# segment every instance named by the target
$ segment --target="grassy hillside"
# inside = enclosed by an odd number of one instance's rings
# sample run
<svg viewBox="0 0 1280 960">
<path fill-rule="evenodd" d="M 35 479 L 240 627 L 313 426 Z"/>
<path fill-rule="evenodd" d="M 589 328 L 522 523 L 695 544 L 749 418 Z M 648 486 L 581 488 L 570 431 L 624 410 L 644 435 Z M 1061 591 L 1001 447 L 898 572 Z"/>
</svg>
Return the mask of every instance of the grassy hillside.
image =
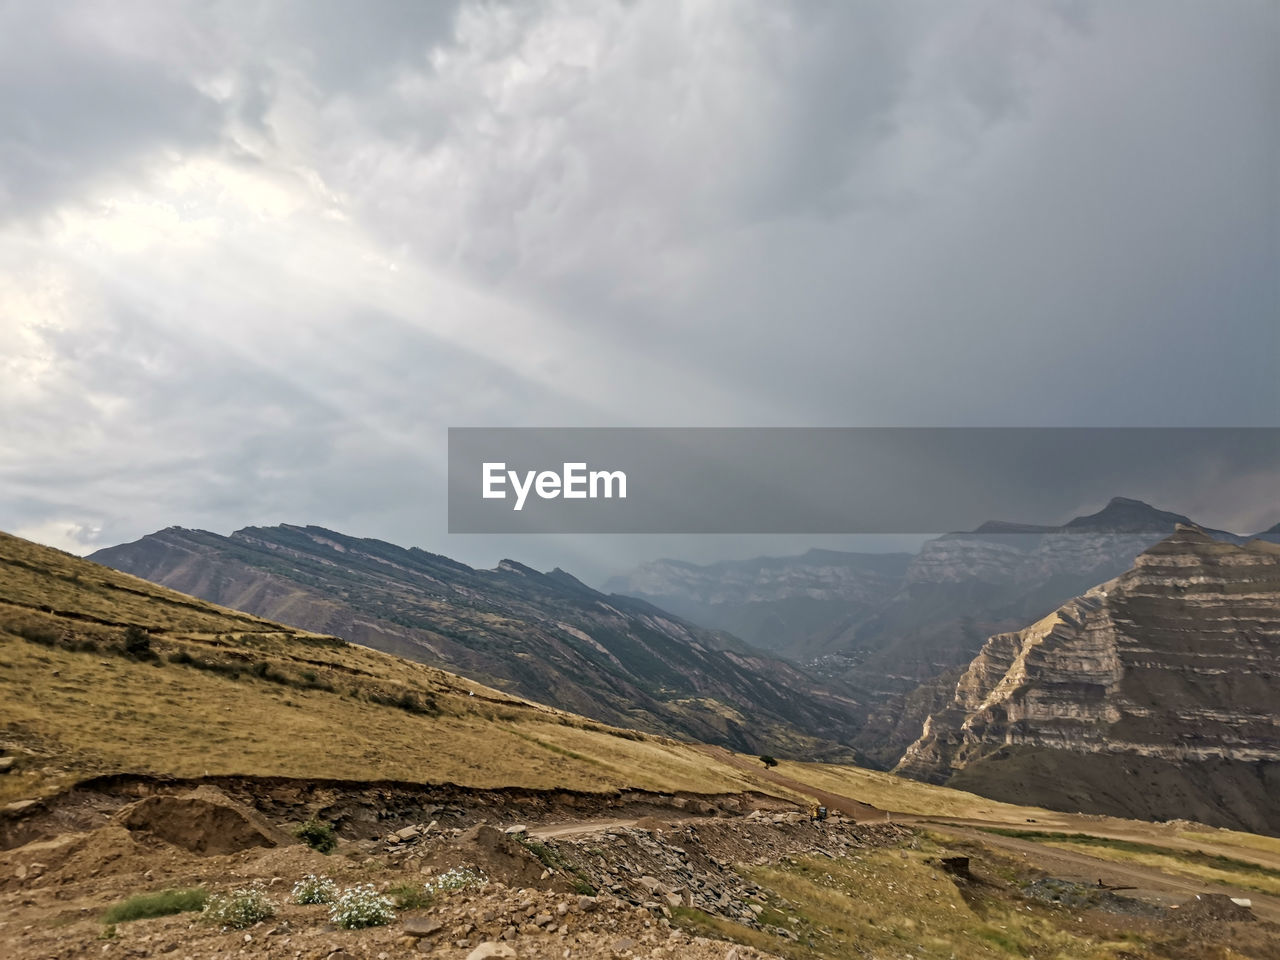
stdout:
<svg viewBox="0 0 1280 960">
<path fill-rule="evenodd" d="M 122 770 L 187 775 L 227 773 L 454 782 L 477 786 L 514 785 L 600 789 L 626 786 L 713 791 L 752 787 L 747 777 L 673 740 L 620 730 L 510 696 L 437 669 L 209 604 L 49 548 L 0 533 L 0 745 L 16 760 L 12 772 L 0 778 L 0 800 L 39 795 L 89 775 Z"/>
</svg>

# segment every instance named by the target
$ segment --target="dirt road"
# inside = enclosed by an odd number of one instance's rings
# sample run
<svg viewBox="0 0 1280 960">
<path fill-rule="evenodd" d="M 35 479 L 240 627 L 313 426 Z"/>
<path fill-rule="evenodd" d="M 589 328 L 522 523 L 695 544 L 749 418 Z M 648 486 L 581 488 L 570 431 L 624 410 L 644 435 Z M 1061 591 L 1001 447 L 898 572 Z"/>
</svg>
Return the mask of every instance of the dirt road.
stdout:
<svg viewBox="0 0 1280 960">
<path fill-rule="evenodd" d="M 758 761 L 750 761 L 721 747 L 699 745 L 699 749 L 721 762 L 749 772 L 756 778 L 768 781 L 789 791 L 814 798 L 817 802 L 861 821 L 885 818 L 885 811 L 854 798 L 821 789 L 762 767 Z"/>
</svg>

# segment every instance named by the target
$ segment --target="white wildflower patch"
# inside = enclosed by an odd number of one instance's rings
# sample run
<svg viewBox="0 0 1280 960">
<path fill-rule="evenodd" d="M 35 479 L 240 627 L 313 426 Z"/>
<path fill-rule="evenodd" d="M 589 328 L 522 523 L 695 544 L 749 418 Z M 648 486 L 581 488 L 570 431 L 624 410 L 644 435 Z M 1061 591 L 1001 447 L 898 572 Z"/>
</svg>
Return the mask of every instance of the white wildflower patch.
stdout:
<svg viewBox="0 0 1280 960">
<path fill-rule="evenodd" d="M 424 885 L 427 893 L 432 896 L 443 893 L 466 890 L 481 890 L 488 884 L 489 880 L 483 873 L 467 867 L 457 867 L 449 870 L 435 877 Z"/>
<path fill-rule="evenodd" d="M 333 904 L 330 911 L 330 920 L 337 925 L 349 929 L 357 929 L 385 925 L 395 920 L 394 904 L 390 898 L 377 893 L 372 883 L 345 889 Z"/>
<path fill-rule="evenodd" d="M 299 904 L 323 904 L 332 903 L 338 896 L 337 884 L 332 880 L 324 876 L 309 874 L 294 885 L 291 896 L 292 902 Z"/>
<path fill-rule="evenodd" d="M 256 884 L 252 886 L 233 890 L 227 894 L 210 896 L 202 912 L 203 919 L 226 928 L 242 929 L 274 916 L 276 911 L 276 906 L 260 885 Z"/>
</svg>

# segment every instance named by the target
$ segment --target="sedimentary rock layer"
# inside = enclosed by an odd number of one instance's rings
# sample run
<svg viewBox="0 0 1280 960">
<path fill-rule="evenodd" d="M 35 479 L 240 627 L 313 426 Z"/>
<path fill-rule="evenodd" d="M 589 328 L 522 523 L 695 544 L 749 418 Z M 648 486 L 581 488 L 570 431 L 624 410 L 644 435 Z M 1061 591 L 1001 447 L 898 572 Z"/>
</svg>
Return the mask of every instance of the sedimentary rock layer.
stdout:
<svg viewBox="0 0 1280 960">
<path fill-rule="evenodd" d="M 1280 622 L 1280 546 L 1256 540 L 1242 546 L 1218 541 L 1198 528 L 1180 525 L 1174 534 L 1141 554 L 1130 571 L 1093 589 L 1023 630 L 991 636 L 958 682 L 950 703 L 930 717 L 919 740 L 909 748 L 897 769 L 916 778 L 964 787 L 995 797 L 1056 807 L 1160 819 L 1185 816 L 1225 825 L 1280 833 Z"/>
</svg>

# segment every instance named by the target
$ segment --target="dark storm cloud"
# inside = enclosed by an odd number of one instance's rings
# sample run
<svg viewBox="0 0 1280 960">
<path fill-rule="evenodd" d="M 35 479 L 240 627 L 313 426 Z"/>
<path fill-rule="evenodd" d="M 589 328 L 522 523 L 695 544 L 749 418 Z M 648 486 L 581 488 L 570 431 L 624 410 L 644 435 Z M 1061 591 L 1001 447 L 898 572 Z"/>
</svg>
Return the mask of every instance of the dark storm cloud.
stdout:
<svg viewBox="0 0 1280 960">
<path fill-rule="evenodd" d="M 91 22 L 77 19 L 83 8 L 69 4 L 35 4 L 17 1 L 0 4 L 0 217 L 37 212 L 75 195 L 87 180 L 106 175 L 120 183 L 143 173 L 142 162 L 158 149 L 191 150 L 209 146 L 218 138 L 222 109 L 169 63 L 108 44 Z M 100 7 L 99 16 L 111 16 Z"/>
<path fill-rule="evenodd" d="M 662 547 L 638 541 L 448 539 L 444 533 L 444 430 L 450 426 L 598 425 L 1257 425 L 1277 422 L 1277 170 L 1280 8 L 1269 2 L 817 3 L 349 3 L 345 2 L 4 4 L 0 10 L 0 325 L 10 349 L 0 357 L 0 526 L 87 548 L 177 522 L 226 531 L 250 522 L 318 522 L 489 562 L 501 554 L 596 571 Z M 1218 503 L 1171 481 L 1161 505 L 1231 528 L 1263 514 L 1265 482 L 1227 477 Z"/>
</svg>

